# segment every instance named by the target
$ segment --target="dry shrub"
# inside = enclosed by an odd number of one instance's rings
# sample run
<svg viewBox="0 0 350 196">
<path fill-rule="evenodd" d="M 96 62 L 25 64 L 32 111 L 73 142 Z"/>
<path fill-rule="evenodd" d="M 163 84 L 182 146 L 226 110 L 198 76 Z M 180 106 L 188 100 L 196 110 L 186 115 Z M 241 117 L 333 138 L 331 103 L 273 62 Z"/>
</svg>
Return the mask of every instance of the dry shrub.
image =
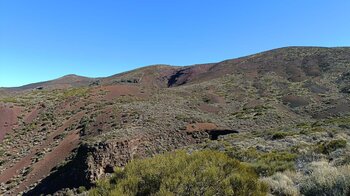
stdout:
<svg viewBox="0 0 350 196">
<path fill-rule="evenodd" d="M 307 196 L 310 195 L 324 195 L 341 196 L 345 196 L 350 194 L 350 165 L 335 167 L 326 162 L 315 162 L 310 165 L 307 172 L 310 175 L 305 175 L 300 182 L 300 187 L 301 193 Z"/>
<path fill-rule="evenodd" d="M 286 172 L 282 173 L 278 172 L 273 175 L 269 177 L 263 178 L 262 181 L 269 185 L 271 193 L 271 194 L 275 195 L 284 196 L 295 196 L 300 195 L 298 188 L 295 185 L 289 174 L 293 174 L 290 172 Z"/>
</svg>

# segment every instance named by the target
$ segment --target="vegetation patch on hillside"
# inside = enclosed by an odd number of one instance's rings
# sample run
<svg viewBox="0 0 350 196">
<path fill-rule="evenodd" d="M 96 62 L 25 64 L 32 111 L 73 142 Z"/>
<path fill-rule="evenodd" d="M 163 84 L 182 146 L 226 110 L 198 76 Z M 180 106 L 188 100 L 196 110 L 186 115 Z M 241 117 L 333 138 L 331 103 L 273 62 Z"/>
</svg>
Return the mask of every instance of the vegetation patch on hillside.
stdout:
<svg viewBox="0 0 350 196">
<path fill-rule="evenodd" d="M 266 195 L 267 191 L 267 187 L 264 183 L 259 181 L 258 177 L 252 168 L 236 160 L 229 157 L 223 153 L 205 150 L 196 152 L 189 154 L 184 151 L 179 151 L 156 156 L 152 158 L 141 160 L 135 160 L 128 164 L 124 169 L 116 168 L 112 178 L 100 180 L 95 188 L 90 191 L 90 195 L 243 195 Z"/>
</svg>

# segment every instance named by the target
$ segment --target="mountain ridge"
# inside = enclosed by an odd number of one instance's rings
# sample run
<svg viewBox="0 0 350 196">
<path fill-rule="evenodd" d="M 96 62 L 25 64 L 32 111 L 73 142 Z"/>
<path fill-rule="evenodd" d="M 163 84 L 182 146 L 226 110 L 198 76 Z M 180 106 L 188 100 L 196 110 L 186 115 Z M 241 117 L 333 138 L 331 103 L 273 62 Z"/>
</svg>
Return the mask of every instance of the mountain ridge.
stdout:
<svg viewBox="0 0 350 196">
<path fill-rule="evenodd" d="M 157 71 L 156 68 L 162 68 L 177 71 L 182 71 L 189 70 L 198 71 L 195 69 L 200 69 L 202 68 L 206 71 L 215 70 L 215 68 L 209 65 L 221 65 L 227 63 L 231 63 L 237 61 L 248 60 L 263 55 L 268 55 L 272 53 L 278 52 L 282 52 L 286 50 L 313 50 L 311 49 L 320 50 L 350 50 L 350 47 L 328 47 L 306 46 L 288 46 L 269 50 L 241 57 L 230 59 L 225 60 L 214 63 L 208 63 L 198 64 L 183 66 L 175 66 L 163 64 L 150 65 L 131 70 L 124 72 L 119 73 L 104 77 L 95 77 L 97 78 L 76 75 L 74 74 L 69 74 L 52 80 L 32 83 L 17 87 L 1 87 L 0 90 L 16 91 L 17 90 L 27 90 L 36 88 L 42 86 L 46 86 L 52 88 L 62 88 L 78 86 L 86 86 L 91 83 L 95 81 L 99 80 L 106 81 L 103 83 L 108 83 L 107 81 L 130 74 L 140 71 L 146 70 Z M 167 75 L 163 77 L 172 77 Z M 208 66 L 208 70 L 204 67 Z"/>
</svg>

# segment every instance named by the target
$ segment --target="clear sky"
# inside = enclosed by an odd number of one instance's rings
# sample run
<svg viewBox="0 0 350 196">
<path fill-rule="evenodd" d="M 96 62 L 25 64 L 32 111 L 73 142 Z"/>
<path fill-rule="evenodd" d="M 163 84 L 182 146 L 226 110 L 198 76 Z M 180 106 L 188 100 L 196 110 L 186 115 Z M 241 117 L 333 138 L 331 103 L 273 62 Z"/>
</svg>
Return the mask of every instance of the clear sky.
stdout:
<svg viewBox="0 0 350 196">
<path fill-rule="evenodd" d="M 68 74 L 75 74 L 92 77 L 107 76 L 124 71 L 151 64 L 189 65 L 199 63 L 214 62 L 250 54 L 274 48 L 288 46 L 350 46 L 350 0 L 234 0 L 29 0 L 0 0 L 0 86 L 15 86 L 52 79 Z"/>
</svg>

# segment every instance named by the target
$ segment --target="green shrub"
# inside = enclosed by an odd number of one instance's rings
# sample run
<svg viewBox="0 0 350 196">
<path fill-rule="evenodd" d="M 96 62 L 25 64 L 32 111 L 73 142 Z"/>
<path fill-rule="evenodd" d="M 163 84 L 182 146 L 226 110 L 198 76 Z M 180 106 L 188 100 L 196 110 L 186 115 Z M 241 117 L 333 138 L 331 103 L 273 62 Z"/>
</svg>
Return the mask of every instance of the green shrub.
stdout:
<svg viewBox="0 0 350 196">
<path fill-rule="evenodd" d="M 12 97 L 4 97 L 6 98 L 2 98 L 1 97 L 0 102 L 9 103 L 16 103 L 20 102 L 16 99 L 18 98 Z"/>
<path fill-rule="evenodd" d="M 272 175 L 277 172 L 281 172 L 287 170 L 294 170 L 295 165 L 295 161 L 297 157 L 297 155 L 292 153 L 286 152 L 260 152 L 253 148 L 250 148 L 246 150 L 235 151 L 229 152 L 230 156 L 244 162 L 246 162 L 250 164 L 260 176 L 268 176 Z"/>
<path fill-rule="evenodd" d="M 347 141 L 342 139 L 337 139 L 339 140 L 333 140 L 328 142 L 324 142 L 318 145 L 316 152 L 325 153 L 323 154 L 328 154 L 340 148 L 345 148 L 347 143 Z"/>
<path fill-rule="evenodd" d="M 245 165 L 234 159 L 230 158 L 226 155 L 222 153 L 213 151 L 203 151 L 195 152 L 190 155 L 183 151 L 179 151 L 172 153 L 168 153 L 151 158 L 142 160 L 135 160 L 125 166 L 124 170 L 118 168 L 111 178 L 102 180 L 98 182 L 96 187 L 90 191 L 90 195 L 266 195 L 267 190 L 267 186 L 258 180 L 258 177 L 250 167 Z"/>
<path fill-rule="evenodd" d="M 63 98 L 78 97 L 84 97 L 88 95 L 88 90 L 89 92 L 88 88 L 70 88 L 72 89 L 64 90 L 62 96 Z"/>
<path fill-rule="evenodd" d="M 206 96 L 202 98 L 203 102 L 207 103 L 211 103 L 212 102 L 210 98 Z"/>
<path fill-rule="evenodd" d="M 80 186 L 77 191 L 79 192 L 77 193 L 82 193 L 86 191 L 86 188 L 84 186 Z"/>
<path fill-rule="evenodd" d="M 251 164 L 255 168 L 256 172 L 262 176 L 268 176 L 274 174 L 274 173 L 283 171 L 288 170 L 294 170 L 295 163 L 294 163 L 297 156 L 293 154 L 286 152 L 269 152 L 271 153 L 266 153 L 262 155 L 262 156 L 258 158 L 257 162 Z"/>
<path fill-rule="evenodd" d="M 332 118 L 325 121 L 327 124 L 340 125 L 350 125 L 350 116 L 348 115 L 349 116 L 344 116 L 340 117 Z"/>
<path fill-rule="evenodd" d="M 272 135 L 272 140 L 276 140 L 285 138 L 288 134 L 283 132 L 277 132 Z"/>
<path fill-rule="evenodd" d="M 301 130 L 300 133 L 301 134 L 306 135 L 319 132 L 325 132 L 326 130 L 325 128 L 321 127 L 313 127 L 311 128 L 306 128 Z"/>
</svg>

